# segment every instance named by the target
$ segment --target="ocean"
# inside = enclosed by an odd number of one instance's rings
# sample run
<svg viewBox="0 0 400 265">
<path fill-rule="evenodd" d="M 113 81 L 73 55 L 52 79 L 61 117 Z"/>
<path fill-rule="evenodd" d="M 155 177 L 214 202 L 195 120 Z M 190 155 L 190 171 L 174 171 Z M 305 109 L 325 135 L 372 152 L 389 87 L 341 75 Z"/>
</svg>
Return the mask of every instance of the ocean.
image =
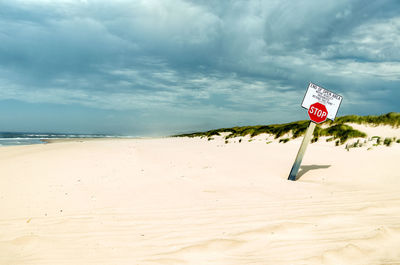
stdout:
<svg viewBox="0 0 400 265">
<path fill-rule="evenodd" d="M 119 136 L 100 134 L 73 134 L 51 133 L 36 133 L 14 132 L 0 132 L 0 146 L 21 145 L 44 144 L 46 139 L 52 139 L 75 138 L 98 138 L 115 137 Z"/>
</svg>

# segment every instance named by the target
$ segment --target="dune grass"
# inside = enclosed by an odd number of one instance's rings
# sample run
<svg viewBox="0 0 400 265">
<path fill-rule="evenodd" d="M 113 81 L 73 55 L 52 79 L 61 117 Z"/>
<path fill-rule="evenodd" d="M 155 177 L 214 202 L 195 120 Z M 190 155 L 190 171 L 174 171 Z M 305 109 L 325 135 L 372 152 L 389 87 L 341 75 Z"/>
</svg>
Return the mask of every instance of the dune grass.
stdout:
<svg viewBox="0 0 400 265">
<path fill-rule="evenodd" d="M 317 139 L 322 136 L 330 136 L 329 141 L 336 140 L 336 145 L 343 144 L 348 140 L 354 138 L 364 138 L 368 136 L 365 133 L 355 129 L 346 123 L 368 124 L 372 126 L 387 125 L 397 128 L 400 126 L 400 113 L 391 112 L 386 114 L 375 116 L 371 115 L 367 116 L 349 115 L 340 117 L 333 121 L 328 121 L 322 124 L 324 126 L 317 125 L 314 131 L 313 143 L 319 140 Z M 174 137 L 205 137 L 209 138 L 213 136 L 219 136 L 223 133 L 228 133 L 225 139 L 237 137 L 242 137 L 248 135 L 252 137 L 265 133 L 266 134 L 272 135 L 276 138 L 290 135 L 292 139 L 298 138 L 304 134 L 310 122 L 307 120 L 293 122 L 282 124 L 248 126 L 216 129 L 203 132 L 198 132 L 186 134 L 174 135 Z M 287 142 L 286 140 L 280 142 Z"/>
<path fill-rule="evenodd" d="M 400 126 L 400 113 L 396 112 L 391 112 L 386 114 L 380 115 L 370 115 L 366 116 L 350 115 L 339 117 L 333 122 L 329 120 L 329 121 L 326 122 L 329 124 L 338 124 L 349 123 L 366 124 L 374 126 L 384 125 L 388 125 L 397 128 Z"/>
<path fill-rule="evenodd" d="M 358 130 L 354 129 L 350 126 L 345 124 L 336 124 L 326 128 L 322 128 L 318 125 L 314 131 L 314 137 L 325 136 L 332 136 L 334 140 L 335 139 L 339 139 L 341 144 L 345 143 L 348 139 L 355 138 L 363 138 L 367 137 L 367 134 Z"/>
</svg>

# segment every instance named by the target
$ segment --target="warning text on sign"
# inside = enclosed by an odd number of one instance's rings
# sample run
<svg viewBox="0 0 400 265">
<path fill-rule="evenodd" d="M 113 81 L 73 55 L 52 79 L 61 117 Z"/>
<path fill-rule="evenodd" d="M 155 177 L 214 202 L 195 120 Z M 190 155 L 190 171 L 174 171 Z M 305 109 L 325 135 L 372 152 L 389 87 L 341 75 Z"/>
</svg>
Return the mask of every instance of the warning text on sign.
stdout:
<svg viewBox="0 0 400 265">
<path fill-rule="evenodd" d="M 302 103 L 302 107 L 309 109 L 310 106 L 315 103 L 318 102 L 324 105 L 327 109 L 328 113 L 327 118 L 333 120 L 335 119 L 338 110 L 342 100 L 342 96 L 341 96 L 323 88 L 316 85 L 312 83 L 310 83 Z"/>
</svg>

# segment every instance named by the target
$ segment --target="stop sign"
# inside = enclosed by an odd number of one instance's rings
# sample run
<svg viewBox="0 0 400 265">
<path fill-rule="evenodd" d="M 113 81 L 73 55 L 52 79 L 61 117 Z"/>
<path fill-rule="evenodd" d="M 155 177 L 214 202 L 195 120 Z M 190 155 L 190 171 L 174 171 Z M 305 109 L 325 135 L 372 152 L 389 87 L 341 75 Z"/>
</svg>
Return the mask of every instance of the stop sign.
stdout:
<svg viewBox="0 0 400 265">
<path fill-rule="evenodd" d="M 308 114 L 310 118 L 313 122 L 318 123 L 324 122 L 327 118 L 328 112 L 326 108 L 323 104 L 317 102 L 311 105 L 310 106 L 308 110 Z"/>
</svg>

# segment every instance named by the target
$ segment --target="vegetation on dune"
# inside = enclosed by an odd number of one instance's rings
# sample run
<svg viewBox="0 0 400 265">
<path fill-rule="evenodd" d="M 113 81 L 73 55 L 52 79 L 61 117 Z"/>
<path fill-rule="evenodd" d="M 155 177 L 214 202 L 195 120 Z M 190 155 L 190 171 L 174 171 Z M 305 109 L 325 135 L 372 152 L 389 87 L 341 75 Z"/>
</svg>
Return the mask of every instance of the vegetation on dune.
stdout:
<svg viewBox="0 0 400 265">
<path fill-rule="evenodd" d="M 383 144 L 387 146 L 390 146 L 392 144 L 393 140 L 392 138 L 385 138 Z"/>
<path fill-rule="evenodd" d="M 314 131 L 314 137 L 325 136 L 332 136 L 334 140 L 335 139 L 339 139 L 341 144 L 345 143 L 348 139 L 355 138 L 364 138 L 368 136 L 363 132 L 354 129 L 350 126 L 345 124 L 336 124 L 334 125 L 326 128 L 322 128 L 319 126 L 316 127 Z"/>
<path fill-rule="evenodd" d="M 232 132 L 225 138 L 230 138 L 249 135 L 251 137 L 253 137 L 264 133 L 267 134 L 273 135 L 278 138 L 290 132 L 292 132 L 295 138 L 303 134 L 307 128 L 309 122 L 305 121 L 300 121 L 284 124 L 271 125 L 253 126 L 235 127 L 230 131 L 223 131 L 226 132 Z"/>
<path fill-rule="evenodd" d="M 366 124 L 375 126 L 384 125 L 390 125 L 390 126 L 398 128 L 400 125 L 400 113 L 396 112 L 391 112 L 386 114 L 380 115 L 370 115 L 366 116 L 350 115 L 339 117 L 333 122 L 332 121 L 328 121 L 327 123 L 332 124 L 355 123 L 360 124 Z"/>
<path fill-rule="evenodd" d="M 251 137 L 253 137 L 264 133 L 273 135 L 278 138 L 290 132 L 292 132 L 294 139 L 302 135 L 308 127 L 309 121 L 298 121 L 295 122 L 284 124 L 267 125 L 249 126 L 226 128 L 217 129 L 204 132 L 199 132 L 186 134 L 176 135 L 174 136 L 179 137 L 205 137 L 209 138 L 213 136 L 219 136 L 223 133 L 229 133 L 225 138 L 227 139 L 237 137 L 242 137 L 248 135 Z"/>
<path fill-rule="evenodd" d="M 205 137 L 210 138 L 213 136 L 218 136 L 222 135 L 219 133 L 230 132 L 234 132 L 233 128 L 223 128 L 219 129 L 211 130 L 204 132 L 198 132 L 185 134 L 173 135 L 173 137 Z"/>
<path fill-rule="evenodd" d="M 323 126 L 317 125 L 315 129 L 312 142 L 316 142 L 322 136 L 331 137 L 327 139 L 331 141 L 335 140 L 336 145 L 345 143 L 348 139 L 357 138 L 364 138 L 367 136 L 365 133 L 355 129 L 346 123 L 368 124 L 373 126 L 384 125 L 389 125 L 396 128 L 400 127 L 400 113 L 391 112 L 389 113 L 377 116 L 363 116 L 351 115 L 339 117 L 334 121 L 328 121 L 323 124 Z M 298 138 L 304 134 L 308 126 L 310 121 L 306 120 L 288 123 L 268 125 L 244 126 L 211 130 L 204 132 L 188 133 L 190 134 L 173 135 L 176 137 L 206 137 L 209 139 L 213 136 L 221 136 L 222 133 L 227 133 L 224 139 L 247 136 L 253 137 L 262 134 L 267 134 L 272 135 L 276 138 L 290 135 L 292 139 Z M 285 143 L 290 139 L 285 137 L 285 140 L 281 140 L 280 142 Z"/>
</svg>

